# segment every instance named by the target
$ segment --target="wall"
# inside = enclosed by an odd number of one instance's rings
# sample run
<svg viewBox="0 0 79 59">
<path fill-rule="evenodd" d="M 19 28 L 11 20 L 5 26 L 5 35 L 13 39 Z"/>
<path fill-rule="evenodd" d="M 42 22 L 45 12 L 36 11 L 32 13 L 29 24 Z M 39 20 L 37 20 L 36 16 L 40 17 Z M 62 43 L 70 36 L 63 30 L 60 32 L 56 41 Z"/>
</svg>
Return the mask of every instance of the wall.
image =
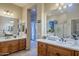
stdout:
<svg viewBox="0 0 79 59">
<path fill-rule="evenodd" d="M 44 25 L 45 21 L 45 17 L 44 14 L 45 16 L 44 11 L 44 4 L 40 3 L 37 4 L 33 5 L 35 4 L 30 4 L 23 8 L 22 19 L 24 19 L 23 22 L 25 22 L 25 28 L 27 28 L 27 45 L 26 43 L 27 47 L 26 45 L 27 49 L 30 49 L 30 19 L 29 15 L 30 17 L 30 12 L 26 10 L 33 8 L 32 7 L 36 5 L 37 11 L 37 20 L 35 21 L 41 20 L 41 23 L 37 24 L 36 26 L 37 30 L 36 31 L 38 35 L 38 39 L 39 39 L 44 35 L 45 35 L 46 30 L 45 32 L 46 29 L 45 28 L 46 25 Z"/>
<path fill-rule="evenodd" d="M 46 28 L 45 30 L 46 26 L 47 25 L 43 25 L 47 22 L 45 22 L 45 17 L 44 4 L 42 2 L 41 4 L 37 4 L 37 22 L 38 20 L 42 21 L 38 24 L 37 25 L 37 29 L 38 39 L 40 39 L 43 35 L 44 37 L 46 30 L 45 32 Z"/>
<path fill-rule="evenodd" d="M 49 10 L 56 9 L 51 7 L 55 4 L 52 5 L 52 4 L 45 3 L 47 4 L 43 3 L 39 3 L 38 5 L 37 3 L 37 21 L 40 20 L 41 20 L 41 23 L 39 24 L 37 24 L 37 29 L 38 37 L 39 39 L 48 34 L 46 34 L 47 29 L 45 28 L 47 28 L 46 24 L 47 26 L 46 22 L 47 12 L 49 12 Z"/>
<path fill-rule="evenodd" d="M 28 11 L 32 8 L 33 4 L 30 4 L 28 5 L 24 7 L 23 6 L 22 16 L 22 20 L 23 18 L 22 22 L 25 23 L 25 32 L 27 28 L 27 34 L 26 35 L 27 39 L 26 44 L 26 48 L 27 50 L 30 49 L 30 31 L 31 31 L 30 27 L 31 29 L 30 24 L 30 11 Z"/>
</svg>

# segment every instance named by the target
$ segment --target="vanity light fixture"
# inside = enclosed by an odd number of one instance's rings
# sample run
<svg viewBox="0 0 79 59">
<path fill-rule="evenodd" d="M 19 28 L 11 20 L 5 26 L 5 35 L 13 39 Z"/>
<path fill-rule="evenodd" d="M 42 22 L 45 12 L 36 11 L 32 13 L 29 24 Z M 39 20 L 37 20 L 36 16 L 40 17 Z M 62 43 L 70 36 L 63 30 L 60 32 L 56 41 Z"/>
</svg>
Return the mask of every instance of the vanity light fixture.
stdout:
<svg viewBox="0 0 79 59">
<path fill-rule="evenodd" d="M 4 15 L 13 16 L 14 15 L 13 12 L 12 12 L 8 10 L 4 10 L 3 13 Z"/>
<path fill-rule="evenodd" d="M 66 9 L 67 7 L 71 7 L 72 5 L 72 3 L 66 4 L 68 3 L 56 3 L 57 9 L 60 10 Z"/>
</svg>

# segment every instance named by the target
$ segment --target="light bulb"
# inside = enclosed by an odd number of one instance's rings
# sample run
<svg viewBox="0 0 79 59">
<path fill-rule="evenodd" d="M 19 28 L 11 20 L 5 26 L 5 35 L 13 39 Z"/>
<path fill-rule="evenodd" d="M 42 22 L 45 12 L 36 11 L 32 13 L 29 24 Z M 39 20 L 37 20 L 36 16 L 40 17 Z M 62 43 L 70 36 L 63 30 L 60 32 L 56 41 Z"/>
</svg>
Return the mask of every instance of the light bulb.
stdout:
<svg viewBox="0 0 79 59">
<path fill-rule="evenodd" d="M 58 9 L 61 10 L 63 8 L 59 7 Z"/>
<path fill-rule="evenodd" d="M 3 13 L 6 14 L 5 10 Z"/>
<path fill-rule="evenodd" d="M 9 11 L 7 14 L 8 15 L 10 15 Z"/>
<path fill-rule="evenodd" d="M 68 7 L 65 5 L 62 7 L 65 9 Z"/>
<path fill-rule="evenodd" d="M 72 3 L 68 4 L 69 7 L 73 6 L 72 5 Z"/>
</svg>

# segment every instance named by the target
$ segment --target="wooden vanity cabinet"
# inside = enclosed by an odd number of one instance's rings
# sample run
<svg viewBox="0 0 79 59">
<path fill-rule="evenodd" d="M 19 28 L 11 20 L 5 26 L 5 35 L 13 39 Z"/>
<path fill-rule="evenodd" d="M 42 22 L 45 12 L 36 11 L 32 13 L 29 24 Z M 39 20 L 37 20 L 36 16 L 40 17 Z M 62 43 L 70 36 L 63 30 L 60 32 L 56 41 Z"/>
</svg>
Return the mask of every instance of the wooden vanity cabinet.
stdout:
<svg viewBox="0 0 79 59">
<path fill-rule="evenodd" d="M 38 42 L 38 55 L 44 56 L 48 55 L 46 56 L 74 56 L 74 51 L 69 49 L 64 48 L 57 46 L 55 46 L 53 45 L 40 42 Z"/>
<path fill-rule="evenodd" d="M 41 42 L 38 42 L 38 56 L 46 56 L 46 44 Z"/>
<path fill-rule="evenodd" d="M 10 54 L 16 52 L 20 50 L 26 49 L 26 39 L 21 39 L 17 40 L 13 40 L 2 42 L 0 42 L 0 56 Z"/>
<path fill-rule="evenodd" d="M 19 42 L 19 50 L 27 49 L 26 48 L 26 39 L 20 39 Z"/>
</svg>

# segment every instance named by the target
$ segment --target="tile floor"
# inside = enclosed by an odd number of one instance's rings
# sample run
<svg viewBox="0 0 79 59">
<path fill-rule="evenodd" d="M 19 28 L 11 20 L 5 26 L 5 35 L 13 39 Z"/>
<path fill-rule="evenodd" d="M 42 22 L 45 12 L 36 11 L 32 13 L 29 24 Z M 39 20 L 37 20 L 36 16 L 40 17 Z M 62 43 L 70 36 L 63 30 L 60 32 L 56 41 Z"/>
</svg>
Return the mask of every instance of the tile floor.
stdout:
<svg viewBox="0 0 79 59">
<path fill-rule="evenodd" d="M 31 49 L 29 51 L 25 50 L 13 53 L 7 56 L 37 56 L 37 42 L 35 41 L 31 41 Z"/>
</svg>

